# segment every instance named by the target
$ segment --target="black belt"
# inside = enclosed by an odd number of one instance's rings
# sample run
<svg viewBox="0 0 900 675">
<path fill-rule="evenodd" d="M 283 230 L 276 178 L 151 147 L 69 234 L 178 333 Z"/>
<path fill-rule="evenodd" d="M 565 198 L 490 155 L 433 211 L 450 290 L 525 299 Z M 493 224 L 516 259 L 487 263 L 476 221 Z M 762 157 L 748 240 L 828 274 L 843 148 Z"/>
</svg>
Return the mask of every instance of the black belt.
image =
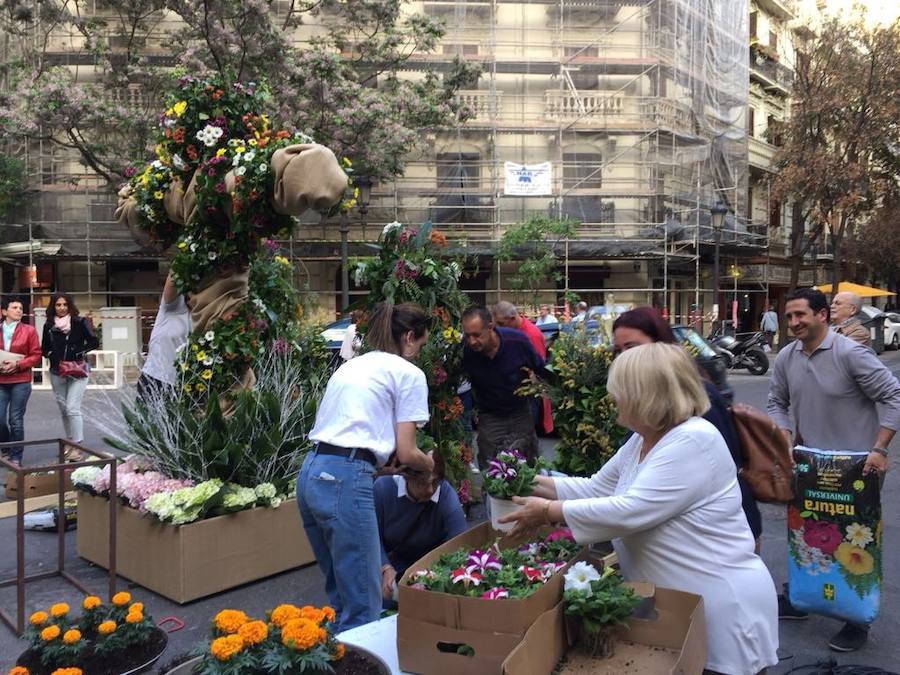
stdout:
<svg viewBox="0 0 900 675">
<path fill-rule="evenodd" d="M 323 442 L 318 442 L 315 447 L 316 454 L 338 456 L 359 459 L 366 461 L 374 467 L 377 467 L 377 459 L 375 455 L 371 450 L 364 448 L 346 448 Z"/>
</svg>

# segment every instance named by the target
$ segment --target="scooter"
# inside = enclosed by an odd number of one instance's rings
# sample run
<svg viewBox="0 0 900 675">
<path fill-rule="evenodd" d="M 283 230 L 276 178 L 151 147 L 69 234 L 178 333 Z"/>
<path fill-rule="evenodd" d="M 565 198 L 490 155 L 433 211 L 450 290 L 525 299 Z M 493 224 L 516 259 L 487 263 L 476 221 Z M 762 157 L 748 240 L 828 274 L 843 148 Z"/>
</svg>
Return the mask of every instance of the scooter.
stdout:
<svg viewBox="0 0 900 675">
<path fill-rule="evenodd" d="M 768 371 L 769 365 L 768 358 L 763 348 L 766 344 L 763 332 L 755 332 L 740 341 L 735 336 L 715 334 L 709 336 L 708 341 L 724 359 L 727 367 L 731 369 L 747 369 L 752 375 L 763 375 Z"/>
</svg>

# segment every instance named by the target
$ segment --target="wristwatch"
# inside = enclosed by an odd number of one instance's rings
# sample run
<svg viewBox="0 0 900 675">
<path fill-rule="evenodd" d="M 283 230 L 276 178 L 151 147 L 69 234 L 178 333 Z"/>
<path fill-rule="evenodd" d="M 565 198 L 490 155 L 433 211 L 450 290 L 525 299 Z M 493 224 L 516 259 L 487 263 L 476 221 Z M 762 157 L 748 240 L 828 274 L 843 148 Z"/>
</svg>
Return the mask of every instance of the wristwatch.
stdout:
<svg viewBox="0 0 900 675">
<path fill-rule="evenodd" d="M 888 452 L 886 448 L 874 447 L 871 450 L 871 451 L 879 454 L 886 458 L 888 457 Z"/>
</svg>

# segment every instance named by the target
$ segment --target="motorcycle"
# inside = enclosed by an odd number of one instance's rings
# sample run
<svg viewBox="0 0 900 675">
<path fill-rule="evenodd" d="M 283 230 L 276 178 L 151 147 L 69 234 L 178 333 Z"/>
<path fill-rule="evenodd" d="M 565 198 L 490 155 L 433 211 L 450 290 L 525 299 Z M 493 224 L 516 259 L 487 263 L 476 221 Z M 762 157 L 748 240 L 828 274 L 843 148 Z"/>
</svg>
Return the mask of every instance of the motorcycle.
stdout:
<svg viewBox="0 0 900 675">
<path fill-rule="evenodd" d="M 769 363 L 765 350 L 766 341 L 762 332 L 756 332 L 739 341 L 735 336 L 716 334 L 712 335 L 707 339 L 724 360 L 726 365 L 730 369 L 747 369 L 752 375 L 763 375 L 768 371 Z"/>
</svg>

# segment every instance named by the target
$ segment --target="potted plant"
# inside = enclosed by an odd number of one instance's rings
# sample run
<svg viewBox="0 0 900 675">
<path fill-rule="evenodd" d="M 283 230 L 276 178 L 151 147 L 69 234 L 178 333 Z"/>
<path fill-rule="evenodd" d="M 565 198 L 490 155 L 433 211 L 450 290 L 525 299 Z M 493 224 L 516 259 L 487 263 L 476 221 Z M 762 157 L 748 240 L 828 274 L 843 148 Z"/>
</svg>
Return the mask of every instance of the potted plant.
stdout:
<svg viewBox="0 0 900 675">
<path fill-rule="evenodd" d="M 485 473 L 484 490 L 488 493 L 492 527 L 496 530 L 505 531 L 511 530 L 514 524 L 499 524 L 498 519 L 519 507 L 510 500 L 515 496 L 527 496 L 532 492 L 534 479 L 546 465 L 541 458 L 537 459 L 534 466 L 529 466 L 524 456 L 514 448 L 499 452 L 489 463 Z"/>
<path fill-rule="evenodd" d="M 605 569 L 602 574 L 589 562 L 581 561 L 572 565 L 564 576 L 564 599 L 566 615 L 576 618 L 578 624 L 577 641 L 592 658 L 609 659 L 614 653 L 616 630 L 618 626 L 626 625 L 626 620 L 642 600 L 630 587 L 623 584 L 615 569 L 611 567 Z"/>
<path fill-rule="evenodd" d="M 130 593 L 122 592 L 113 595 L 111 603 L 103 603 L 98 596 L 86 596 L 82 602 L 83 612 L 80 618 L 71 617 L 69 604 L 55 603 L 46 611 L 38 611 L 32 614 L 24 637 L 31 645 L 20 656 L 10 674 L 19 675 L 118 675 L 141 671 L 157 660 L 166 648 L 167 640 L 165 633 L 157 627 L 140 602 L 133 602 Z"/>
<path fill-rule="evenodd" d="M 267 613 L 267 620 L 253 619 L 241 610 L 227 609 L 220 611 L 213 620 L 209 641 L 202 644 L 194 651 L 194 657 L 166 671 L 166 675 L 291 675 L 297 673 L 325 673 L 363 675 L 389 675 L 389 669 L 378 657 L 364 649 L 338 642 L 332 630 L 335 613 L 331 607 L 296 606 L 283 603 Z"/>
</svg>

